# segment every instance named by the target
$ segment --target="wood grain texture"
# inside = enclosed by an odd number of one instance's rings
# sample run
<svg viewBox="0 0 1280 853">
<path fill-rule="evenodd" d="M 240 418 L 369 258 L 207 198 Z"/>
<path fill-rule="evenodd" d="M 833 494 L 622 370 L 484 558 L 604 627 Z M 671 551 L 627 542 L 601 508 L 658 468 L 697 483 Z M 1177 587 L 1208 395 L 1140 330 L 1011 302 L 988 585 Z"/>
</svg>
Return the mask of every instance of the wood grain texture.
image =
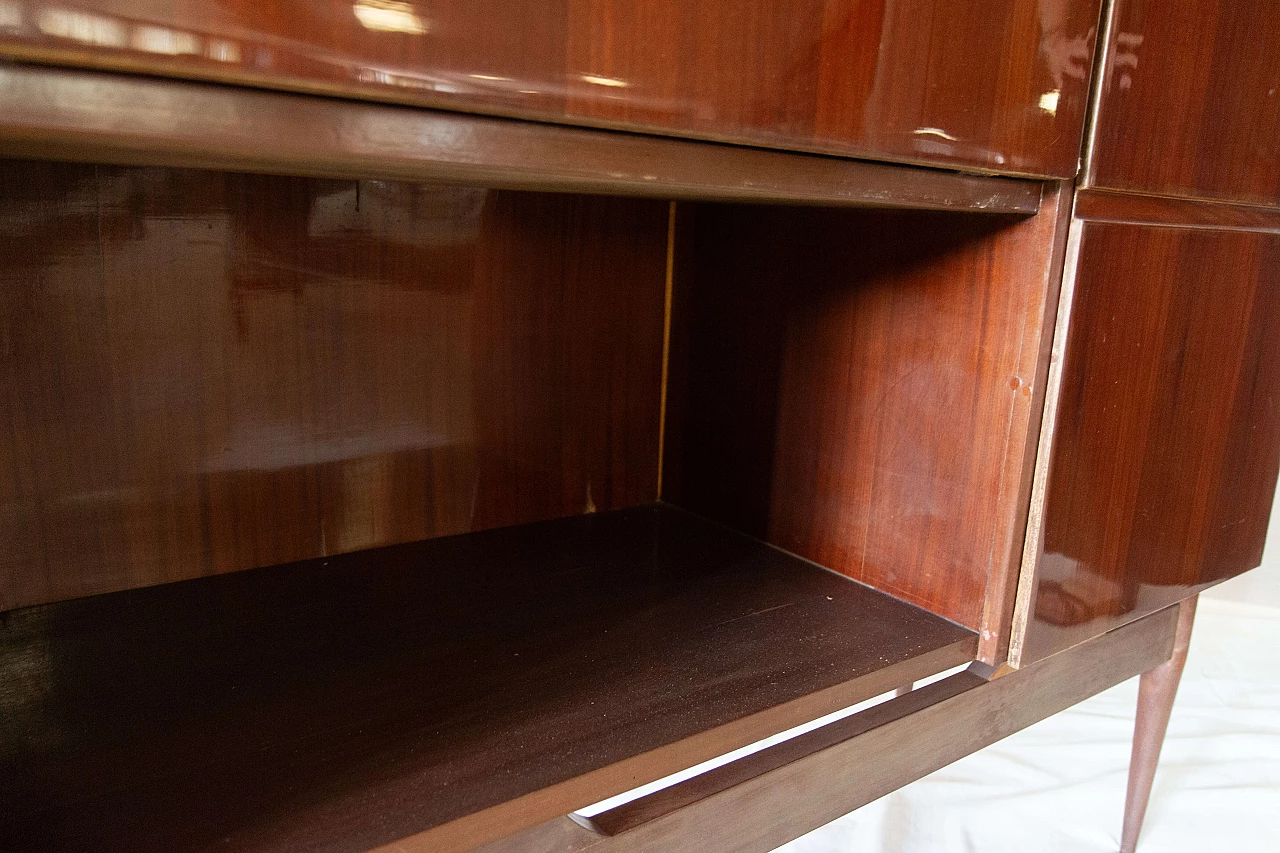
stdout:
<svg viewBox="0 0 1280 853">
<path fill-rule="evenodd" d="M 1177 622 L 1176 609 L 1167 609 L 1013 674 L 985 683 L 971 672 L 963 673 L 746 758 L 753 767 L 738 768 L 739 761 L 670 789 L 665 798 L 674 799 L 685 793 L 678 788 L 700 788 L 702 796 L 674 811 L 655 814 L 650 820 L 614 836 L 595 833 L 564 817 L 479 849 L 475 853 L 660 853 L 689 850 L 707 853 L 765 853 L 996 741 L 1168 660 Z M 429 853 L 411 839 L 396 847 L 394 853 Z"/>
<path fill-rule="evenodd" d="M 669 409 L 665 497 L 983 632 L 993 658 L 1009 618 L 1034 452 L 1046 343 L 1061 255 L 1060 195 L 1051 193 L 1035 219 L 983 218 L 891 212 L 816 212 L 700 206 L 690 215 L 677 275 L 687 291 L 673 318 L 673 363 L 687 364 L 687 376 L 673 370 L 670 390 L 682 403 Z"/>
<path fill-rule="evenodd" d="M 501 193 L 374 181 L 340 182 L 157 169 L 127 169 L 9 161 L 0 169 L 0 468 L 0 609 L 466 531 L 651 502 L 656 494 L 667 204 L 652 201 Z"/>
<path fill-rule="evenodd" d="M 971 660 L 977 637 L 952 623 L 675 508 L 654 505 L 380 549 L 14 611 L 0 625 L 0 784 L 0 837 L 22 851 L 198 851 L 216 847 L 245 851 L 361 851 L 409 836 L 434 853 L 470 849 L 922 677 Z"/>
<path fill-rule="evenodd" d="M 1161 665 L 1145 672 L 1141 676 L 1133 742 L 1128 779 L 1120 853 L 1135 853 L 1151 792 L 1161 750 L 1188 652 L 1198 597 L 1194 596 L 1180 603 L 1178 625 L 1172 657 Z"/>
<path fill-rule="evenodd" d="M 1099 187 L 1150 193 L 1272 205 L 1280 204 L 1280 51 L 1280 6 L 1270 0 L 1115 0 L 1111 42 L 1103 75 L 1088 184 Z"/>
<path fill-rule="evenodd" d="M 1028 542 L 1032 573 L 1025 580 L 1031 593 L 1019 615 L 1027 623 L 1019 657 L 1029 663 L 1259 565 L 1280 461 L 1280 256 L 1280 234 L 1084 222 L 1056 416 L 1049 456 L 1039 538 Z"/>
<path fill-rule="evenodd" d="M 824 157 L 350 101 L 105 73 L 0 64 L 0 155 L 97 163 L 191 167 L 332 178 L 409 180 L 506 189 L 604 193 L 667 199 L 698 199 L 1035 213 L 1041 189 L 1037 182 L 901 167 Z"/>
<path fill-rule="evenodd" d="M 69 9 L 39 0 L 12 0 L 12 22 L 0 32 L 0 55 L 38 62 L 124 70 L 697 137 L 893 160 L 1057 177 L 1075 176 L 1100 0 L 811 0 L 783 5 L 764 0 L 687 3 L 680 0 L 554 0 L 413 2 L 396 0 L 266 4 L 233 0 L 213 6 L 193 0 L 92 0 Z"/>
<path fill-rule="evenodd" d="M 1212 201 L 1198 201 L 1192 205 L 1183 200 L 1096 189 L 1083 189 L 1077 192 L 1073 212 L 1076 218 L 1088 221 L 1121 222 L 1142 225 L 1159 225 L 1244 232 L 1280 233 L 1280 209 Z"/>
</svg>

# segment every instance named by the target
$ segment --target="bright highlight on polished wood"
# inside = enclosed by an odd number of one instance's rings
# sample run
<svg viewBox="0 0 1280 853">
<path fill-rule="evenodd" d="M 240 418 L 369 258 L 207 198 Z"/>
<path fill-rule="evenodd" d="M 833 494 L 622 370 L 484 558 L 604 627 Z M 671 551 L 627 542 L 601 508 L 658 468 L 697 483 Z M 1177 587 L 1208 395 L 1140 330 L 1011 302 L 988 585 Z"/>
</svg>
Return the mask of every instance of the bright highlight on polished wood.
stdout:
<svg viewBox="0 0 1280 853">
<path fill-rule="evenodd" d="M 44 63 L 122 70 L 573 123 L 583 123 L 774 147 L 1065 178 L 1076 172 L 1100 0 L 805 0 L 781 5 L 773 0 L 612 0 L 584 3 L 573 0 L 404 0 L 333 0 L 283 3 L 89 0 L 70 7 L 46 0 L 9 0 L 16 24 L 0 29 L 0 55 Z"/>
</svg>

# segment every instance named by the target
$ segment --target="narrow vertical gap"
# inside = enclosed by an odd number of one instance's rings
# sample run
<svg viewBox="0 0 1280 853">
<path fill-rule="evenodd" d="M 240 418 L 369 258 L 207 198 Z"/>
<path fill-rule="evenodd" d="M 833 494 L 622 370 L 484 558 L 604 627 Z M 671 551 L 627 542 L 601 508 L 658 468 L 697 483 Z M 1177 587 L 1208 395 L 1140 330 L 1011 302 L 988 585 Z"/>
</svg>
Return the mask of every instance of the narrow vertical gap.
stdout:
<svg viewBox="0 0 1280 853">
<path fill-rule="evenodd" d="M 1098 117 L 1111 49 L 1111 36 L 1115 13 L 1113 0 L 1103 0 L 1099 22 L 1098 46 L 1095 52 L 1083 140 L 1083 149 L 1076 178 L 1076 186 L 1093 186 L 1093 161 L 1098 122 Z"/>
<path fill-rule="evenodd" d="M 673 286 L 675 231 L 677 204 L 672 200 L 669 204 L 666 252 L 663 331 L 658 443 L 657 484 L 657 500 L 662 497 L 667 402 Z"/>
</svg>

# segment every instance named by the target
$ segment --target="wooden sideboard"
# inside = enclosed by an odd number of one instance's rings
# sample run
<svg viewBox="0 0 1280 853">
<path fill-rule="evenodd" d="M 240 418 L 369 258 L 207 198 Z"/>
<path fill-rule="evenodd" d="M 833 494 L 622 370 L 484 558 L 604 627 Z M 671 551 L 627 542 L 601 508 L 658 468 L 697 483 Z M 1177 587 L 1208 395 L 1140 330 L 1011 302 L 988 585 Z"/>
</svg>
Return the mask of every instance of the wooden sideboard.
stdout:
<svg viewBox="0 0 1280 853">
<path fill-rule="evenodd" d="M 1280 238 L 1276 12 L 1264 3 L 1179 2 L 1177 14 L 1140 0 L 723 2 L 469 3 L 0 2 L 0 624 L 0 845 L 22 850 L 469 851 L 765 851 L 1124 679 L 1143 674 L 1123 846 L 1134 850 L 1200 590 L 1258 564 L 1280 463 Z"/>
</svg>

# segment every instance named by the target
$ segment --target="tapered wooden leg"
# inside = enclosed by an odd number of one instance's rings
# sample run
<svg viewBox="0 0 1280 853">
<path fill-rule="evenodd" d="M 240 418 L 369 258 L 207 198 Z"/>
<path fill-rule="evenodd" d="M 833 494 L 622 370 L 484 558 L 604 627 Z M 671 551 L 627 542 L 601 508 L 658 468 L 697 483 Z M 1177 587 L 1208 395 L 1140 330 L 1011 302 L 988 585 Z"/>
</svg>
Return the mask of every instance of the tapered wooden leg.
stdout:
<svg viewBox="0 0 1280 853">
<path fill-rule="evenodd" d="M 1198 596 L 1194 596 L 1181 602 L 1172 658 L 1165 663 L 1141 675 L 1120 853 L 1134 853 L 1148 803 L 1162 745 L 1187 654 Z"/>
</svg>

